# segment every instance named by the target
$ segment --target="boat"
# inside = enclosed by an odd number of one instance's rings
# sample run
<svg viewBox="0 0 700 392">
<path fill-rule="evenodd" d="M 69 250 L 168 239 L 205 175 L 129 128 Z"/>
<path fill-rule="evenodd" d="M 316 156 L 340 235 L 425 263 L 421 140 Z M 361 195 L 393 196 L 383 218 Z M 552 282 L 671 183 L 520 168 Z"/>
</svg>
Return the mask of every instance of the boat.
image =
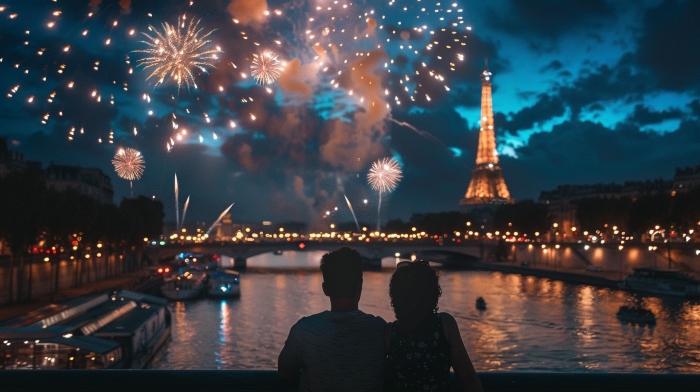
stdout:
<svg viewBox="0 0 700 392">
<path fill-rule="evenodd" d="M 689 276 L 677 270 L 669 269 L 645 268 L 635 268 L 632 274 L 627 276 L 623 281 L 619 283 L 619 288 L 649 293 L 667 295 L 686 297 L 700 297 L 700 281 L 696 280 Z"/>
<path fill-rule="evenodd" d="M 478 297 L 476 301 L 476 308 L 479 310 L 486 310 L 486 304 L 485 300 L 481 297 Z"/>
<path fill-rule="evenodd" d="M 145 367 L 170 337 L 171 319 L 166 300 L 145 294 L 127 291 L 120 291 L 111 293 L 93 294 L 46 306 L 36 311 L 0 323 L 0 339 L 4 344 L 0 345 L 0 369 L 140 369 Z"/>
<path fill-rule="evenodd" d="M 197 270 L 188 270 L 182 271 L 182 268 L 177 274 L 164 278 L 161 288 L 162 295 L 168 299 L 177 301 L 197 298 L 203 294 L 207 283 L 207 276 L 204 272 Z"/>
<path fill-rule="evenodd" d="M 240 276 L 238 272 L 227 270 L 215 270 L 210 272 L 207 287 L 207 295 L 214 297 L 236 297 L 240 296 Z"/>
<path fill-rule="evenodd" d="M 656 319 L 654 314 L 652 311 L 637 305 L 633 306 L 628 306 L 622 305 L 619 309 L 616 315 L 620 320 L 640 324 L 656 324 Z"/>
</svg>

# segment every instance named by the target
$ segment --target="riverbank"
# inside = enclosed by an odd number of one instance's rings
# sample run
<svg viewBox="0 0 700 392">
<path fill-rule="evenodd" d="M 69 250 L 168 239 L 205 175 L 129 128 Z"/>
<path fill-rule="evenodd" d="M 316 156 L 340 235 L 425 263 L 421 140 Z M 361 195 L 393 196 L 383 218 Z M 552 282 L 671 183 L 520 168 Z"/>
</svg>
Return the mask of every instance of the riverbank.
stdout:
<svg viewBox="0 0 700 392">
<path fill-rule="evenodd" d="M 56 293 L 41 296 L 29 302 L 17 304 L 7 305 L 0 307 L 0 321 L 12 318 L 32 311 L 55 302 L 66 300 L 96 292 L 101 292 L 111 290 L 123 289 L 137 291 L 145 284 L 148 283 L 151 271 L 150 270 L 142 269 L 99 281 L 88 283 L 78 287 L 63 289 Z"/>
</svg>

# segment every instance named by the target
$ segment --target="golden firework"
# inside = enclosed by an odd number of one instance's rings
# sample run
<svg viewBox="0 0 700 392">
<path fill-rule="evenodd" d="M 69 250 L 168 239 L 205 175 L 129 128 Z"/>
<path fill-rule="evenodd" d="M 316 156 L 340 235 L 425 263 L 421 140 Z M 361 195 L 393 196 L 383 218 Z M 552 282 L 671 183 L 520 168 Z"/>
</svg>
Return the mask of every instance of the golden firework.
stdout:
<svg viewBox="0 0 700 392">
<path fill-rule="evenodd" d="M 115 168 L 117 175 L 122 178 L 131 181 L 140 179 L 145 169 L 145 162 L 141 153 L 135 149 L 129 148 L 120 148 L 113 159 L 112 162 Z"/>
<path fill-rule="evenodd" d="M 190 85 L 197 89 L 193 72 L 196 68 L 206 73 L 208 68 L 215 66 L 210 62 L 217 59 L 221 49 L 205 49 L 212 40 L 206 39 L 215 31 L 213 30 L 203 35 L 203 29 L 199 27 L 199 19 L 191 19 L 187 24 L 184 16 L 178 18 L 176 26 L 166 22 L 162 24 L 162 31 L 149 25 L 149 30 L 154 34 L 141 33 L 148 39 L 141 42 L 147 45 L 148 49 L 134 51 L 136 52 L 145 53 L 149 56 L 138 60 L 138 64 L 144 66 L 144 70 L 151 70 L 147 80 L 153 78 L 157 79 L 156 85 L 163 83 L 169 79 L 175 80 L 179 89 L 184 83 L 189 89 Z"/>
</svg>

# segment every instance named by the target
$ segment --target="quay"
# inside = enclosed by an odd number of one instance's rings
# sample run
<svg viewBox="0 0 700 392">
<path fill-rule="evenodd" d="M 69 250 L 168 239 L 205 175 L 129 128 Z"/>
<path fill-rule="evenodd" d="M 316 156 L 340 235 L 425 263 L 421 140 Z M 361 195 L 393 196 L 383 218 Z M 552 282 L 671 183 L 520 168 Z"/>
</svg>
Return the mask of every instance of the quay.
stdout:
<svg viewBox="0 0 700 392">
<path fill-rule="evenodd" d="M 0 377 L 3 391 L 9 392 L 30 390 L 35 391 L 55 391 L 58 387 L 75 392 L 100 390 L 101 391 L 145 391 L 162 390 L 171 392 L 201 390 L 210 391 L 271 391 L 290 392 L 299 390 L 295 385 L 286 385 L 279 382 L 276 370 L 233 370 L 197 371 L 180 370 L 176 371 L 150 370 L 129 371 L 119 370 L 96 372 L 79 370 L 67 371 L 50 370 L 37 372 L 4 372 Z M 559 391 L 578 392 L 589 391 L 610 392 L 695 391 L 700 383 L 700 375 L 658 374 L 550 373 L 486 373 L 482 372 L 478 374 L 485 391 L 493 392 L 530 391 Z"/>
</svg>

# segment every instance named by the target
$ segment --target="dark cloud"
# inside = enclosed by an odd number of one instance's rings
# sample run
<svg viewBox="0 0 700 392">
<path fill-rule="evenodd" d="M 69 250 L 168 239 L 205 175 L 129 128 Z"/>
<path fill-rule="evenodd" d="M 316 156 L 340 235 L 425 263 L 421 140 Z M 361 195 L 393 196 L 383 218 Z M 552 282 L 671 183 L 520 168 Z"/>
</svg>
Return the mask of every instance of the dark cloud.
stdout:
<svg viewBox="0 0 700 392">
<path fill-rule="evenodd" d="M 700 125 L 698 121 L 683 121 L 677 131 L 663 134 L 639 131 L 639 127 L 631 125 L 619 125 L 614 130 L 597 123 L 573 121 L 568 121 L 553 127 L 553 131 L 535 134 L 530 139 L 528 145 L 515 149 L 519 159 L 501 156 L 504 176 L 512 194 L 527 198 L 536 198 L 541 190 L 552 189 L 561 184 L 586 184 L 673 177 L 674 168 L 700 163 L 697 153 L 700 149 L 700 141 L 697 137 L 697 130 Z"/>
<path fill-rule="evenodd" d="M 639 65 L 653 72 L 659 83 L 659 87 L 675 90 L 692 89 L 696 92 L 700 91 L 700 33 L 698 26 L 698 15 L 700 15 L 700 1 L 684 1 L 666 0 L 657 6 L 646 10 L 641 34 L 637 42 L 638 46 L 637 57 Z"/>
<path fill-rule="evenodd" d="M 678 119 L 683 116 L 683 112 L 679 109 L 675 108 L 659 111 L 655 111 L 641 104 L 635 105 L 633 113 L 631 113 L 628 119 L 629 122 L 642 126 L 650 124 L 657 124 L 670 119 Z"/>
<path fill-rule="evenodd" d="M 500 54 L 496 42 L 483 38 L 476 34 L 468 34 L 450 29 L 441 29 L 432 36 L 432 45 L 430 49 L 424 48 L 421 53 L 421 57 L 429 59 L 424 67 L 421 61 L 415 61 L 412 65 L 418 74 L 409 73 L 417 85 L 415 94 L 407 93 L 401 88 L 399 98 L 403 102 L 424 107 L 433 107 L 443 103 L 445 98 L 473 101 L 474 96 L 462 94 L 462 92 L 470 93 L 478 90 L 480 95 L 480 75 L 485 68 L 485 62 L 488 61 L 488 68 L 495 74 L 504 73 L 510 70 L 510 62 Z M 395 75 L 387 82 L 391 86 L 402 86 L 401 81 L 402 75 Z M 462 47 L 466 55 L 463 62 L 456 57 L 453 48 Z M 410 100 L 411 95 L 415 96 L 416 103 Z M 447 84 L 450 91 L 445 88 Z M 426 96 L 430 97 L 429 101 Z"/>
<path fill-rule="evenodd" d="M 634 56 L 629 53 L 622 57 L 620 61 L 613 66 L 603 65 L 583 69 L 572 83 L 559 86 L 556 90 L 560 97 L 571 110 L 573 118 L 577 118 L 582 108 L 590 104 L 602 101 L 624 100 L 631 101 L 640 100 L 643 94 L 655 90 L 653 78 L 649 73 L 638 70 L 633 62 Z"/>
<path fill-rule="evenodd" d="M 698 99 L 694 99 L 696 100 L 691 101 L 687 106 L 691 109 L 692 113 L 697 117 L 700 117 L 700 100 Z"/>
<path fill-rule="evenodd" d="M 488 20 L 494 27 L 515 35 L 524 36 L 528 38 L 541 38 L 554 39 L 575 29 L 582 28 L 587 29 L 600 27 L 603 22 L 615 18 L 615 10 L 606 0 L 572 0 L 566 1 L 550 0 L 528 1 L 509 0 L 505 8 L 491 8 L 487 13 Z"/>
<path fill-rule="evenodd" d="M 407 219 L 411 212 L 430 212 L 450 210 L 457 210 L 459 200 L 464 197 L 474 164 L 479 132 L 476 128 L 469 129 L 465 120 L 456 113 L 452 107 L 445 106 L 434 109 L 416 112 L 402 119 L 421 130 L 428 130 L 445 144 L 444 145 L 425 138 L 407 128 L 393 124 L 391 132 L 391 148 L 402 157 L 404 164 L 404 176 L 398 188 L 390 196 L 385 216 L 400 216 Z M 464 153 L 458 157 L 446 147 L 456 148 Z"/>
<path fill-rule="evenodd" d="M 560 97 L 542 94 L 538 97 L 538 101 L 534 105 L 521 109 L 519 112 L 506 115 L 502 113 L 494 113 L 494 121 L 496 127 L 516 135 L 518 131 L 530 129 L 537 124 L 540 124 L 555 117 L 562 116 L 565 112 L 565 108 L 563 102 Z"/>
<path fill-rule="evenodd" d="M 540 69 L 540 72 L 543 73 L 551 71 L 556 71 L 560 70 L 563 66 L 563 64 L 558 60 L 552 60 L 550 63 Z"/>
</svg>

